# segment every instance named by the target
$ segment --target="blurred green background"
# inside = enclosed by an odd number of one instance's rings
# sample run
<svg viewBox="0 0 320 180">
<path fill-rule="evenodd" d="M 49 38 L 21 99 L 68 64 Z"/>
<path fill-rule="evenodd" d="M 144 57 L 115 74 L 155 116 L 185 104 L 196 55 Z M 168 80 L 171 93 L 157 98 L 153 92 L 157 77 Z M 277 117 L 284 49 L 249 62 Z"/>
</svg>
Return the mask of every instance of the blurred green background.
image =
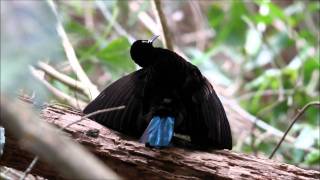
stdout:
<svg viewBox="0 0 320 180">
<path fill-rule="evenodd" d="M 226 98 L 234 100 L 250 113 L 281 131 L 285 131 L 291 122 L 298 109 L 303 107 L 307 102 L 319 100 L 320 95 L 319 28 L 320 5 L 319 1 L 310 1 L 306 0 L 296 1 L 292 0 L 254 1 L 183 1 L 165 0 L 162 4 L 168 23 L 174 45 L 213 82 L 214 86 L 220 95 Z M 133 71 L 137 68 L 130 58 L 129 51 L 131 43 L 136 39 L 147 39 L 159 30 L 148 18 L 155 22 L 155 13 L 149 1 L 54 1 L 57 8 L 57 14 L 82 66 L 89 77 L 101 90 L 115 80 L 123 75 Z M 1 91 L 12 92 L 21 88 L 35 89 L 39 82 L 34 82 L 28 78 L 30 74 L 27 66 L 41 60 L 50 64 L 60 71 L 76 79 L 76 75 L 72 71 L 64 53 L 61 41 L 56 31 L 57 18 L 46 1 L 1 1 Z M 320 117 L 319 108 L 314 107 L 307 110 L 288 134 L 296 138 L 294 148 L 283 143 L 275 159 L 308 168 L 320 169 L 320 146 L 319 129 Z M 235 134 L 236 140 L 245 142 L 234 150 L 261 156 L 267 157 L 273 149 L 277 141 L 268 139 L 268 135 L 239 137 Z M 74 90 L 52 78 L 47 77 L 48 81 L 55 87 L 68 94 L 74 96 Z M 88 97 L 78 95 L 82 100 L 88 102 Z M 162 46 L 160 41 L 156 41 L 155 46 Z"/>
</svg>

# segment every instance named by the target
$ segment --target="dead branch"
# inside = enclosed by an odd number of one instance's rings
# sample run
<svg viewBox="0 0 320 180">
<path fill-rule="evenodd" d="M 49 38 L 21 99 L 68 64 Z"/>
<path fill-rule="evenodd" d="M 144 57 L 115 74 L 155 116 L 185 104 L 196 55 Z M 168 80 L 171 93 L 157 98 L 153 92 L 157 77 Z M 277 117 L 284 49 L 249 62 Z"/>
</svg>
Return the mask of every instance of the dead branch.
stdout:
<svg viewBox="0 0 320 180">
<path fill-rule="evenodd" d="M 137 140 L 126 137 L 106 128 L 95 122 L 87 119 L 65 129 L 72 137 L 75 140 L 83 145 L 118 173 L 124 177 L 130 179 L 210 179 L 214 178 L 225 179 L 316 179 L 320 178 L 320 172 L 309 170 L 305 170 L 292 165 L 282 163 L 271 160 L 260 158 L 225 150 L 208 152 L 198 151 L 179 148 L 174 147 L 160 150 L 147 148 L 142 144 L 138 143 Z M 82 114 L 70 108 L 57 106 L 49 106 L 42 111 L 42 119 L 59 127 L 63 127 L 80 118 Z M 27 166 L 26 161 L 26 153 L 10 138 L 5 150 L 2 165 L 10 166 L 17 169 L 23 165 Z M 36 165 L 33 172 L 42 172 L 41 176 L 48 177 L 44 174 L 52 174 L 52 170 L 43 165 Z M 91 129 L 99 129 L 99 137 L 92 137 L 85 134 Z M 9 153 L 8 150 L 15 150 Z M 21 162 L 18 167 L 17 162 Z"/>
<path fill-rule="evenodd" d="M 50 65 L 40 61 L 38 63 L 39 70 L 40 69 L 50 76 L 56 79 L 70 87 L 84 94 L 85 94 L 89 99 L 91 95 L 90 92 L 86 86 L 81 82 L 74 79 L 69 76 L 62 73 L 58 71 Z"/>
<path fill-rule="evenodd" d="M 82 109 L 86 106 L 86 103 L 82 101 L 72 97 L 56 88 L 52 85 L 46 80 L 45 80 L 43 75 L 41 74 L 45 73 L 41 70 L 38 70 L 33 67 L 30 67 L 31 74 L 43 84 L 57 99 L 63 102 L 65 102 L 69 104 L 74 107 L 76 107 Z"/>
<path fill-rule="evenodd" d="M 173 46 L 172 43 L 168 26 L 166 19 L 166 18 L 162 9 L 161 5 L 161 1 L 159 0 L 152 0 L 152 5 L 154 9 L 157 20 L 159 25 L 161 29 L 163 42 L 164 43 L 164 47 L 170 50 L 173 50 Z"/>
</svg>

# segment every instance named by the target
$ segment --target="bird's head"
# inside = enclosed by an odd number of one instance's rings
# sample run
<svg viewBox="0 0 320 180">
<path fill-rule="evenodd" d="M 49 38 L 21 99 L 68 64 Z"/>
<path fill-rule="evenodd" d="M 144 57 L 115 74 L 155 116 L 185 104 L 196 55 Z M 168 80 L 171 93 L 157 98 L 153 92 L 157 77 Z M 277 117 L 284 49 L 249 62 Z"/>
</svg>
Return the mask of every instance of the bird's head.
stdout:
<svg viewBox="0 0 320 180">
<path fill-rule="evenodd" d="M 130 52 L 131 57 L 135 63 L 142 67 L 146 67 L 152 64 L 154 60 L 154 48 L 152 44 L 159 36 L 160 35 L 155 35 L 149 40 L 138 40 L 133 43 L 131 47 Z"/>
</svg>

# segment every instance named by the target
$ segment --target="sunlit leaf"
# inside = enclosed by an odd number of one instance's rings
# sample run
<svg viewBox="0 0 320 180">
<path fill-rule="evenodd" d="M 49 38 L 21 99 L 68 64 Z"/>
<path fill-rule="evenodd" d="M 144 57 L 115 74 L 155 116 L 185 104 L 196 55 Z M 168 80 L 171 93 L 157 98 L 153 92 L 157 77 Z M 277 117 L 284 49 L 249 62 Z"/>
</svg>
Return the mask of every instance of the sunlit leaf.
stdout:
<svg viewBox="0 0 320 180">
<path fill-rule="evenodd" d="M 264 16 L 259 14 L 255 14 L 257 15 L 252 16 L 252 20 L 253 18 L 254 22 L 259 23 L 266 23 L 264 24 L 269 25 L 273 22 L 273 18 L 269 16 Z"/>
<path fill-rule="evenodd" d="M 262 38 L 261 35 L 256 29 L 250 28 L 247 32 L 246 38 L 245 47 L 246 52 L 250 55 L 255 55 L 257 53 L 261 46 L 262 41 L 261 38 Z"/>
<path fill-rule="evenodd" d="M 68 33 L 76 33 L 78 35 L 82 35 L 80 36 L 85 37 L 91 34 L 90 31 L 81 24 L 76 21 L 67 21 L 69 22 L 64 25 L 65 29 Z"/>
<path fill-rule="evenodd" d="M 303 65 L 303 76 L 304 80 L 303 78 L 304 84 L 310 83 L 308 82 L 311 80 L 311 76 L 314 70 L 319 70 L 320 68 L 320 64 L 319 60 L 318 60 L 315 58 L 310 58 L 306 60 Z"/>
<path fill-rule="evenodd" d="M 270 15 L 274 16 L 275 17 L 279 18 L 283 20 L 287 18 L 286 17 L 282 9 L 281 9 L 276 5 L 274 3 L 270 2 L 271 3 L 267 3 L 269 7 L 270 11 Z"/>
<path fill-rule="evenodd" d="M 258 54 L 248 61 L 247 62 L 244 67 L 248 71 L 252 70 L 258 67 L 261 67 L 269 63 L 273 60 L 274 54 L 266 45 L 262 45 L 262 46 Z"/>
<path fill-rule="evenodd" d="M 289 68 L 284 68 L 281 70 L 282 72 L 283 79 L 287 80 L 283 82 L 284 88 L 289 89 L 293 88 L 296 84 L 297 79 L 299 75 L 298 73 L 299 73 L 297 69 Z"/>
<path fill-rule="evenodd" d="M 305 29 L 303 29 L 299 31 L 298 34 L 300 38 L 304 39 L 308 42 L 312 44 L 316 43 L 317 39 L 318 38 L 315 38 L 314 34 L 312 34 L 309 30 Z"/>
<path fill-rule="evenodd" d="M 320 163 L 320 151 L 318 150 L 314 150 L 309 153 L 307 155 L 305 159 L 305 163 L 309 164 L 310 165 L 319 165 Z"/>
</svg>

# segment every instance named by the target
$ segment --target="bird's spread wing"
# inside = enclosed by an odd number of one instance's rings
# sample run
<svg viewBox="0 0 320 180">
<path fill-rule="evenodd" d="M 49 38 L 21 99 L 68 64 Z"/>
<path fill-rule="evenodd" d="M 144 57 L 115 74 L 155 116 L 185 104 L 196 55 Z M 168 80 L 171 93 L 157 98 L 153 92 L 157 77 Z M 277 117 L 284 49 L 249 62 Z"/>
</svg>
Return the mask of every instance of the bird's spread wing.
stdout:
<svg viewBox="0 0 320 180">
<path fill-rule="evenodd" d="M 192 96 L 192 102 L 188 109 L 189 122 L 188 123 L 190 136 L 193 143 L 201 146 L 208 147 L 213 147 L 216 149 L 232 149 L 232 139 L 231 132 L 228 120 L 221 102 L 218 97 L 213 88 L 207 79 L 201 75 L 198 69 L 196 75 L 191 76 L 196 78 L 190 86 L 198 84 L 194 82 L 200 80 L 201 84 L 199 89 L 194 92 Z"/>
<path fill-rule="evenodd" d="M 96 115 L 90 118 L 101 124 L 110 128 L 117 131 L 122 132 L 128 135 L 136 136 L 137 137 L 141 135 L 145 129 L 147 125 L 143 120 L 142 116 L 142 102 L 141 95 L 144 84 L 145 75 L 145 71 L 143 69 L 134 72 L 128 75 L 121 78 L 113 83 L 101 92 L 99 96 L 95 99 L 82 111 L 86 114 L 102 109 L 110 108 L 119 106 L 123 105 L 126 107 L 122 110 L 108 112 Z"/>
</svg>

